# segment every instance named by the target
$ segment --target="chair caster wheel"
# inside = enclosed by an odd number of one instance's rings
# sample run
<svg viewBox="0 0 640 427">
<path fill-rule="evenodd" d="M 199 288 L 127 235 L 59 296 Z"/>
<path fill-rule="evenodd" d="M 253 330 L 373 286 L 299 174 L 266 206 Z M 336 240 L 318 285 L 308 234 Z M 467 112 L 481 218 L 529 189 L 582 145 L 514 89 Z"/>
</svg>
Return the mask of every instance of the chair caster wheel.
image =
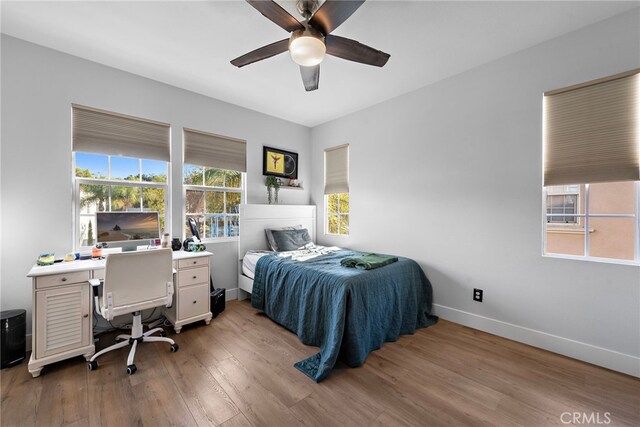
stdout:
<svg viewBox="0 0 640 427">
<path fill-rule="evenodd" d="M 89 371 L 92 371 L 97 369 L 98 367 L 98 362 L 94 360 L 95 361 L 92 361 L 88 362 L 88 367 Z"/>
<path fill-rule="evenodd" d="M 179 345 L 177 344 L 172 344 L 170 348 L 170 351 L 175 353 L 176 352 L 178 351 L 179 347 Z"/>
<path fill-rule="evenodd" d="M 162 337 L 166 337 L 166 332 L 163 330 L 159 332 L 159 336 Z"/>
<path fill-rule="evenodd" d="M 133 375 L 137 370 L 136 365 L 134 364 L 127 366 L 127 374 L 129 375 Z"/>
</svg>

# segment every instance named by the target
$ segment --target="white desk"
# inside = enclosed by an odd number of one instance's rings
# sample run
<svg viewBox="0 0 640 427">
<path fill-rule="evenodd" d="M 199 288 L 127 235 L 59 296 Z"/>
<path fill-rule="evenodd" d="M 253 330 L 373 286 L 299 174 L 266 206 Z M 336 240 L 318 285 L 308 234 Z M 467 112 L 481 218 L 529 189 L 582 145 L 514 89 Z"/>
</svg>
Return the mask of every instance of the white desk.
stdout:
<svg viewBox="0 0 640 427">
<path fill-rule="evenodd" d="M 92 305 L 93 297 L 89 278 L 104 278 L 105 260 L 80 260 L 76 261 L 56 263 L 50 266 L 33 266 L 27 276 L 32 278 L 33 303 L 32 324 L 32 352 L 28 367 L 33 377 L 38 377 L 45 365 L 80 355 L 88 361 L 95 352 L 92 331 Z M 172 306 L 165 309 L 165 316 L 174 326 L 176 333 L 180 333 L 183 325 L 202 320 L 208 325 L 211 320 L 209 288 L 209 259 L 213 254 L 209 252 L 196 252 L 174 251 L 173 256 L 173 264 L 177 272 L 174 276 L 176 290 Z"/>
</svg>

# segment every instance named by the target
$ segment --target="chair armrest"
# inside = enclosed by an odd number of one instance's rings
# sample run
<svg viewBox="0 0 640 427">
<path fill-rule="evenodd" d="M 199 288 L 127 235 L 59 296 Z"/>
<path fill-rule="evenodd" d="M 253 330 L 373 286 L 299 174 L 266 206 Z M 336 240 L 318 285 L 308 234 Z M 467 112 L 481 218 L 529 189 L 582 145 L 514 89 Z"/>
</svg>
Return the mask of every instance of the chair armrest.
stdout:
<svg viewBox="0 0 640 427">
<path fill-rule="evenodd" d="M 178 271 L 174 268 L 171 270 L 173 270 L 173 274 L 176 274 L 177 272 Z"/>
<path fill-rule="evenodd" d="M 95 279 L 89 279 L 88 282 L 89 282 L 91 286 L 95 287 L 100 286 L 101 282 L 100 279 L 99 279 L 93 278 Z"/>
</svg>

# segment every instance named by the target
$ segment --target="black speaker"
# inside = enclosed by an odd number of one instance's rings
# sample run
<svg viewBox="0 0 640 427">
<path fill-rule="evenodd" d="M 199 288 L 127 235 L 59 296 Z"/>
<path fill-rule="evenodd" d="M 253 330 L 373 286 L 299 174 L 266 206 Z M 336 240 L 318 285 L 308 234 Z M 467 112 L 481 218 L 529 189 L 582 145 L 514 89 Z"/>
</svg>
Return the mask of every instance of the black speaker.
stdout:
<svg viewBox="0 0 640 427">
<path fill-rule="evenodd" d="M 22 362 L 26 356 L 26 310 L 18 309 L 20 310 L 9 310 L 0 312 L 1 324 L 1 340 L 0 344 L 1 350 L 1 364 L 0 369 L 14 366 Z"/>
<path fill-rule="evenodd" d="M 225 300 L 226 288 L 218 288 L 209 294 L 211 299 L 210 304 L 211 312 L 214 318 L 219 314 L 225 309 Z"/>
</svg>

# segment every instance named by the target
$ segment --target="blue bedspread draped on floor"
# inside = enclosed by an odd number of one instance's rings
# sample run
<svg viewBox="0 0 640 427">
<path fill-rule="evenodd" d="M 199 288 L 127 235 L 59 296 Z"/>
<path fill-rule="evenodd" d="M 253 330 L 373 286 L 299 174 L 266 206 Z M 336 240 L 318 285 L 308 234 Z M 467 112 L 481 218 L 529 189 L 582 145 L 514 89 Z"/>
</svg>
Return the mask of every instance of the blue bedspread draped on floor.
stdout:
<svg viewBox="0 0 640 427">
<path fill-rule="evenodd" d="M 263 256 L 256 265 L 252 296 L 252 306 L 261 310 L 272 319 L 298 335 L 303 343 L 320 347 L 320 352 L 294 365 L 318 383 L 328 375 L 338 359 L 353 367 L 361 366 L 370 352 L 381 347 L 385 341 L 396 341 L 401 334 L 413 334 L 417 328 L 429 326 L 437 322 L 437 317 L 430 315 L 432 303 L 432 289 L 430 283 L 417 263 L 410 259 L 400 257 L 398 262 L 373 270 L 361 270 L 340 266 L 340 260 L 345 257 L 362 255 L 350 250 L 342 250 L 305 261 L 295 261 L 275 254 Z"/>
</svg>

